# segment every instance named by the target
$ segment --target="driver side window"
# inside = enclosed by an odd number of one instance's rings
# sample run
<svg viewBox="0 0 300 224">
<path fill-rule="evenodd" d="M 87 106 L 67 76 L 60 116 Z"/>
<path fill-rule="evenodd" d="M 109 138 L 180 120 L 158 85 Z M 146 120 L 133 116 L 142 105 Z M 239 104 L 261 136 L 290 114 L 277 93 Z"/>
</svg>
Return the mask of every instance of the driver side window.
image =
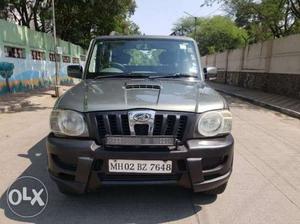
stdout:
<svg viewBox="0 0 300 224">
<path fill-rule="evenodd" d="M 89 67 L 89 72 L 91 73 L 106 72 L 122 72 L 124 69 L 124 65 L 128 65 L 131 59 L 131 58 L 130 54 L 126 53 L 122 48 L 117 47 L 112 44 L 104 44 L 101 42 L 95 46 L 92 54 Z"/>
<path fill-rule="evenodd" d="M 96 73 L 102 71 L 102 70 L 110 67 L 111 59 L 111 51 L 108 47 L 108 46 L 102 44 L 104 43 L 101 42 L 95 46 L 93 50 L 92 56 L 91 56 L 89 68 L 89 72 L 94 73 Z"/>
</svg>

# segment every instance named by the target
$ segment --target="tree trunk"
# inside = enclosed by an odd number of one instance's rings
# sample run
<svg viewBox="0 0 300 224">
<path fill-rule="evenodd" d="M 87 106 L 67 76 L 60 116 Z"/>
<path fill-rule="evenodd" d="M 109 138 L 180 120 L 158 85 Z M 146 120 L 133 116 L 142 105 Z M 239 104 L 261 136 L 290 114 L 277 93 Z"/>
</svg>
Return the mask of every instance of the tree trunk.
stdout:
<svg viewBox="0 0 300 224">
<path fill-rule="evenodd" d="M 10 85 L 9 82 L 9 78 L 4 79 L 6 80 L 6 85 L 9 93 L 11 93 Z"/>
</svg>

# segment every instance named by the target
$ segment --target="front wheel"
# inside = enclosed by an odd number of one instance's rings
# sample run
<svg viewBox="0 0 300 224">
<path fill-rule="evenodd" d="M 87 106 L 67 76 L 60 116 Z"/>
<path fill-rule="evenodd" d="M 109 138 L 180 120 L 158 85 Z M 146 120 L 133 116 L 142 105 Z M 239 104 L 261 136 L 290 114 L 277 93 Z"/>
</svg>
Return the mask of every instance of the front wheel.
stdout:
<svg viewBox="0 0 300 224">
<path fill-rule="evenodd" d="M 201 192 L 201 193 L 209 195 L 214 195 L 221 194 L 225 191 L 227 184 L 227 182 L 218 187 L 213 189 Z"/>
</svg>

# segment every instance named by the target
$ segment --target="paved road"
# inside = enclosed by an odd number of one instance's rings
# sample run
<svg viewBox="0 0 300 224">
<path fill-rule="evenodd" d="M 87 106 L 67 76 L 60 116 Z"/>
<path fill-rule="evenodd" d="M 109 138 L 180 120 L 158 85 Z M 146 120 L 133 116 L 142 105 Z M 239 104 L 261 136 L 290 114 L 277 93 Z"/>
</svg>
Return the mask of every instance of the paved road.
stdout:
<svg viewBox="0 0 300 224">
<path fill-rule="evenodd" d="M 300 224 L 300 120 L 295 119 L 260 107 L 255 106 L 234 98 L 227 97 L 231 105 L 234 118 L 233 134 L 236 140 L 235 152 L 234 171 L 228 187 L 225 193 L 217 197 L 211 197 L 200 195 L 193 195 L 190 191 L 175 187 L 128 187 L 124 188 L 116 187 L 103 189 L 98 193 L 91 194 L 80 197 L 70 198 L 58 193 L 55 186 L 48 176 L 46 169 L 45 143 L 44 139 L 48 132 L 48 117 L 54 101 L 47 95 L 41 95 L 39 104 L 27 108 L 26 111 L 7 114 L 0 114 L 0 197 L 0 223 L 28 222 L 33 223 L 159 223 L 168 222 L 172 223 L 239 224 L 261 223 L 271 224 Z M 46 184 L 49 194 L 49 202 L 45 211 L 37 217 L 32 219 L 22 219 L 11 213 L 6 204 L 5 190 L 17 178 L 24 175 L 29 175 L 39 178 Z"/>
</svg>

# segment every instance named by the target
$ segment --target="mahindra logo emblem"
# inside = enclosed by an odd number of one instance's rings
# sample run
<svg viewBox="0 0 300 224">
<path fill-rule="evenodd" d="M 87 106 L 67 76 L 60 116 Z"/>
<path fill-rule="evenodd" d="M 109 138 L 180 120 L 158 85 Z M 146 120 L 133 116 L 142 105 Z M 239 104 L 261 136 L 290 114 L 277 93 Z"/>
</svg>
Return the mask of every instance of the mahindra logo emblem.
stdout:
<svg viewBox="0 0 300 224">
<path fill-rule="evenodd" d="M 128 117 L 130 132 L 131 135 L 136 135 L 135 129 L 135 125 L 138 124 L 147 124 L 148 126 L 148 135 L 153 135 L 154 123 L 155 115 L 155 111 L 151 110 L 134 110 L 128 112 Z"/>
<path fill-rule="evenodd" d="M 149 121 L 150 117 L 151 119 L 151 114 L 147 113 L 138 113 L 134 115 L 133 118 L 135 121 L 140 122 L 145 122 Z"/>
</svg>

